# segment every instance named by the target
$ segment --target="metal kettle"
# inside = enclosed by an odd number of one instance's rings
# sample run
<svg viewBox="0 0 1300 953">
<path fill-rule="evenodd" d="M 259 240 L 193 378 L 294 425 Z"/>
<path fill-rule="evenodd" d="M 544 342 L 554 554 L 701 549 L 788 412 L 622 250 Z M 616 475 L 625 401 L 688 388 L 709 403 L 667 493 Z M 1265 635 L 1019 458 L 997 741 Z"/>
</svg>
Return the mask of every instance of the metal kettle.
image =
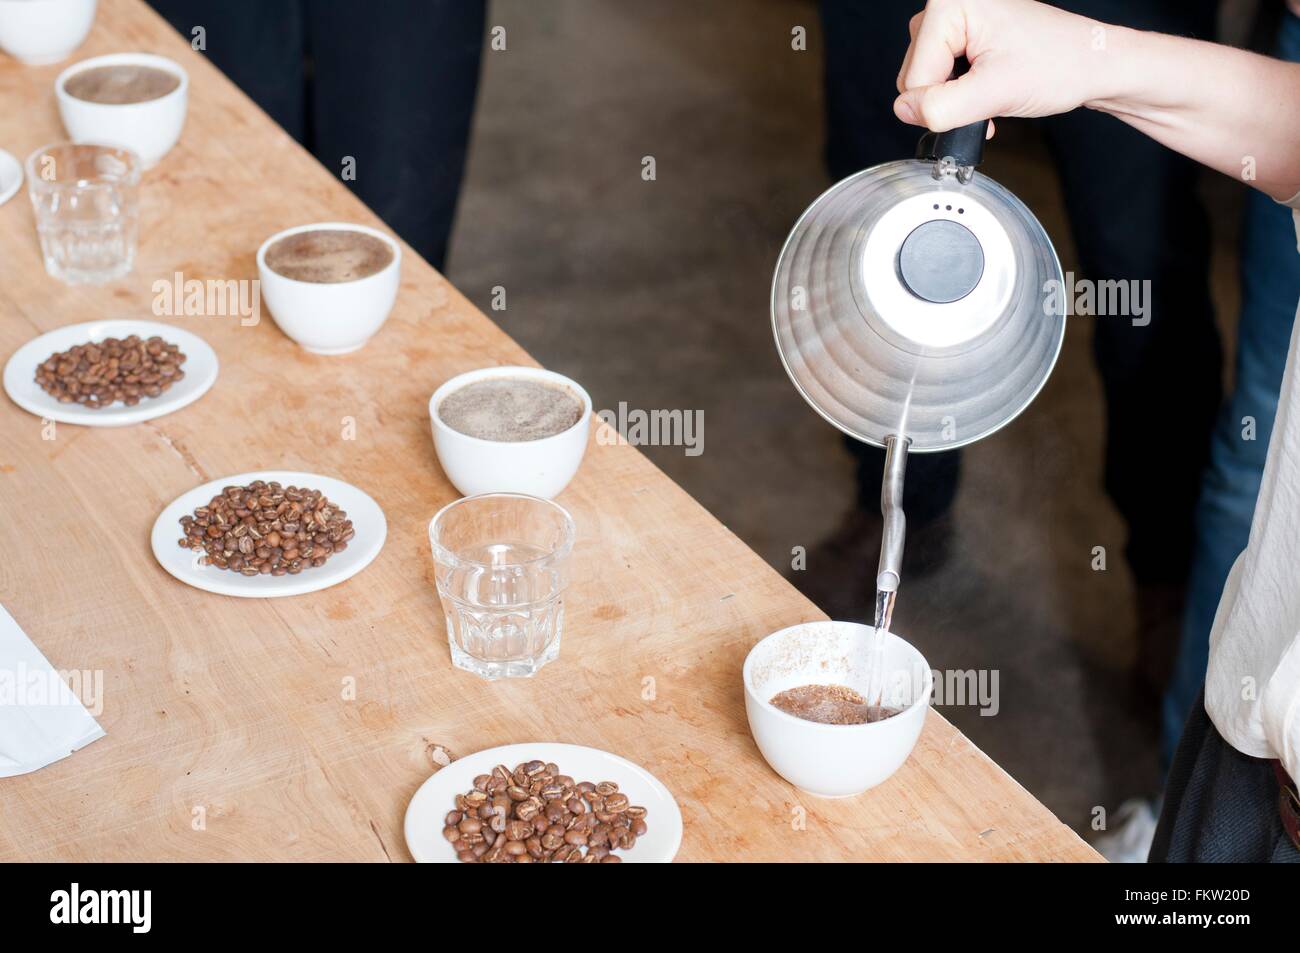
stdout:
<svg viewBox="0 0 1300 953">
<path fill-rule="evenodd" d="M 1064 338 L 1065 314 L 1061 266 L 1051 242 L 1038 220 L 1013 193 L 976 170 L 982 158 L 987 121 L 921 139 L 917 158 L 886 163 L 859 172 L 828 189 L 798 219 L 781 252 L 772 284 L 771 311 L 776 344 L 786 371 L 801 394 L 822 417 L 849 436 L 887 450 L 882 499 L 884 532 L 877 576 L 876 625 L 887 629 L 900 579 L 905 526 L 901 503 L 907 453 L 949 450 L 979 440 L 1009 423 L 1034 399 L 1052 371 Z"/>
</svg>

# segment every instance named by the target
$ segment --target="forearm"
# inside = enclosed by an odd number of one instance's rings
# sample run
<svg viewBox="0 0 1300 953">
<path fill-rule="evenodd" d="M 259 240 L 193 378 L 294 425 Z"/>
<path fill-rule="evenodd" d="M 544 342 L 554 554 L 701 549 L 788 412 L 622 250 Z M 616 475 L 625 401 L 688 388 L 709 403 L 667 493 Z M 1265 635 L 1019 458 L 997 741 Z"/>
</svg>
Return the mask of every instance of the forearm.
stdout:
<svg viewBox="0 0 1300 953">
<path fill-rule="evenodd" d="M 1114 115 L 1167 146 L 1284 201 L 1300 193 L 1300 65 L 1196 40 L 1106 26 L 1103 47 L 1099 52 L 1095 94 L 1085 105 Z"/>
</svg>

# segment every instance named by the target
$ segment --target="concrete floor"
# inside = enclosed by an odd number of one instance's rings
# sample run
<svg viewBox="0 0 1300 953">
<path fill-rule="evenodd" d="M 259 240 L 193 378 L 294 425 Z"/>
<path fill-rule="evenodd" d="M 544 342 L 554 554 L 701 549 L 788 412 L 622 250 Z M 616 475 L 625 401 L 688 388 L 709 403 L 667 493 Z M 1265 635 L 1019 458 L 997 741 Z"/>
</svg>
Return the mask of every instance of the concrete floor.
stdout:
<svg viewBox="0 0 1300 953">
<path fill-rule="evenodd" d="M 772 344 L 768 307 L 771 273 L 782 242 L 800 211 L 828 185 L 822 163 L 821 72 L 816 7 L 806 0 L 754 0 L 706 5 L 680 0 L 632 5 L 604 0 L 496 0 L 488 20 L 507 27 L 508 51 L 488 54 L 470 161 L 448 272 L 454 283 L 547 366 L 584 382 L 597 406 L 704 410 L 704 454 L 688 458 L 680 448 L 646 448 L 648 455 L 766 559 L 803 587 L 814 573 L 821 583 L 855 592 L 877 556 L 869 532 L 856 547 L 818 547 L 855 522 L 853 468 L 837 434 L 806 406 L 785 377 Z M 1042 395 L 1014 425 L 969 449 L 953 519 L 955 546 L 948 562 L 929 578 L 905 581 L 894 623 L 940 669 L 997 669 L 1001 712 L 983 718 L 975 707 L 944 707 L 944 714 L 1066 822 L 1085 833 L 1097 805 L 1113 811 L 1124 797 L 1155 790 L 1155 714 L 1129 687 L 1135 624 L 1132 587 L 1122 557 L 1124 527 L 1101 489 L 1102 411 L 1100 385 L 1091 361 L 1088 318 L 1072 319 L 1060 363 Z M 1074 260 L 1054 173 L 1032 130 L 1004 123 L 990 171 L 1040 215 L 1069 271 Z M 1219 234 L 1214 281 L 1222 315 L 1234 313 L 1235 189 L 1206 179 Z M 792 546 L 808 547 L 811 563 L 802 574 L 789 569 Z M 808 52 L 789 50 L 793 25 L 809 28 Z M 1096 544 L 1110 553 L 1108 571 L 1094 573 L 1088 564 Z M 508 310 L 490 310 L 492 288 L 507 288 Z M 656 158 L 656 181 L 640 177 L 646 155 Z"/>
</svg>

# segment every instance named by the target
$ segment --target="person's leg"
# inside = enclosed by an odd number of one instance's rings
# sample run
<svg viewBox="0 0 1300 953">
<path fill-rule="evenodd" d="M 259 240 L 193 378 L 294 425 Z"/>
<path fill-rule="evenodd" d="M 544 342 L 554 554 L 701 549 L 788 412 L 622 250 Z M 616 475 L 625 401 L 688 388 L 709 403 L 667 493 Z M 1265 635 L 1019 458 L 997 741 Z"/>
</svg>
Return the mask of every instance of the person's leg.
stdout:
<svg viewBox="0 0 1300 953">
<path fill-rule="evenodd" d="M 301 142 L 304 134 L 304 32 L 301 0 L 264 0 L 258 4 L 214 3 L 209 0 L 150 0 L 151 5 L 189 41 L 193 41 L 195 27 L 202 27 L 205 47 L 202 53 L 292 136 Z"/>
<path fill-rule="evenodd" d="M 1240 262 L 1241 296 L 1235 387 L 1217 422 L 1196 514 L 1196 544 L 1180 648 L 1162 710 L 1162 758 L 1168 766 L 1180 732 L 1206 673 L 1209 636 L 1225 580 L 1233 563 L 1247 543 L 1271 433 L 1300 290 L 1300 260 L 1291 210 L 1252 190 L 1245 209 Z M 1277 55 L 1300 62 L 1300 18 L 1288 13 L 1282 21 Z"/>
<path fill-rule="evenodd" d="M 909 42 L 908 20 L 921 8 L 918 0 L 876 0 L 868 5 L 858 0 L 821 0 L 821 15 L 825 50 L 826 162 L 831 178 L 838 180 L 871 165 L 914 156 L 919 131 L 896 120 L 892 107 L 896 76 Z M 908 569 L 918 568 L 918 559 L 937 563 L 942 557 L 937 551 L 932 559 L 926 559 L 925 537 L 917 532 L 949 511 L 960 480 L 961 451 L 933 454 L 912 454 L 908 460 L 903 503 L 909 524 Z M 846 438 L 846 444 L 856 461 L 859 508 L 875 513 L 879 509 L 885 451 Z"/>
<path fill-rule="evenodd" d="M 1105 487 L 1128 525 L 1127 557 L 1139 590 L 1139 672 L 1155 691 L 1162 689 L 1176 650 L 1182 597 L 1193 547 L 1193 514 L 1221 390 L 1222 356 L 1209 293 L 1209 222 L 1195 191 L 1199 168 L 1112 117 L 1082 109 L 1044 122 L 1057 161 L 1084 277 L 1097 281 L 1150 282 L 1145 324 L 1138 326 L 1127 316 L 1084 318 L 1093 322 L 1095 356 L 1105 389 L 1107 426 Z M 1213 36 L 1215 0 L 1073 0 L 1060 5 L 1109 22 L 1187 35 Z"/>
<path fill-rule="evenodd" d="M 464 166 L 480 70 L 485 12 L 483 0 L 385 0 L 381 3 L 358 4 L 349 0 L 309 0 L 309 40 L 314 65 L 313 150 L 324 166 L 339 175 L 348 156 L 355 160 L 355 178 L 344 181 L 394 230 L 436 268 L 443 268 Z"/>
</svg>

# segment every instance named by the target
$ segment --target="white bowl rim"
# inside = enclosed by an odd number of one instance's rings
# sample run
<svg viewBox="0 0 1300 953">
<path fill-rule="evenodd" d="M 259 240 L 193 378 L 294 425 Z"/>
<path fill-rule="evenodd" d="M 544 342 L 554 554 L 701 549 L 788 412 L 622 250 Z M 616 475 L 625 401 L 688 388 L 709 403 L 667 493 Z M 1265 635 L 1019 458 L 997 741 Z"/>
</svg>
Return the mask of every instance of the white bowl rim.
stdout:
<svg viewBox="0 0 1300 953">
<path fill-rule="evenodd" d="M 778 708 L 759 696 L 754 688 L 751 676 L 753 659 L 758 648 L 768 641 L 795 631 L 816 626 L 851 627 L 869 630 L 873 627 L 862 623 L 833 620 L 815 620 L 791 625 L 771 633 L 752 646 L 743 664 L 742 675 L 746 695 L 765 710 L 806 730 L 818 730 L 836 732 L 880 730 L 922 705 L 929 708 L 933 685 L 933 673 L 928 662 L 920 651 L 904 638 L 893 632 L 886 633 L 889 638 L 896 640 L 915 654 L 924 667 L 925 674 L 921 692 L 904 708 L 894 716 L 880 721 L 859 724 L 839 725 L 810 721 L 790 714 Z"/>
<path fill-rule="evenodd" d="M 442 432 L 478 445 L 504 447 L 545 447 L 549 442 L 561 440 L 580 428 L 588 427 L 593 410 L 592 401 L 587 391 L 574 380 L 562 374 L 543 368 L 518 365 L 494 365 L 464 372 L 451 378 L 438 387 L 431 396 L 428 405 L 429 415 L 434 427 Z M 555 434 L 533 440 L 506 441 L 490 440 L 463 433 L 451 427 L 442 420 L 438 412 L 438 406 L 449 393 L 475 382 L 497 377 L 525 377 L 566 386 L 583 400 L 584 412 L 574 425 Z"/>
<path fill-rule="evenodd" d="M 381 230 L 365 224 L 350 222 L 315 222 L 286 228 L 270 236 L 261 243 L 256 254 L 256 262 L 259 272 L 264 270 L 274 275 L 276 279 L 300 286 L 318 288 L 354 287 L 384 278 L 390 271 L 400 267 L 401 248 L 396 239 Z M 295 234 L 317 230 L 340 230 L 361 232 L 386 241 L 393 253 L 393 260 L 383 268 L 373 274 L 347 281 L 326 283 L 305 281 L 284 275 L 265 264 L 266 250 L 277 241 Z"/>
<path fill-rule="evenodd" d="M 162 55 L 144 52 L 120 52 L 100 55 L 76 62 L 63 69 L 55 80 L 56 95 L 61 99 L 71 100 L 81 106 L 90 108 L 119 109 L 137 107 L 149 107 L 187 94 L 189 83 L 188 73 L 178 62 Z M 134 64 L 152 66 L 169 72 L 180 80 L 180 85 L 175 89 L 157 98 L 134 103 L 100 103 L 81 99 L 66 92 L 65 85 L 68 79 L 84 70 L 96 67 L 121 64 Z"/>
</svg>

